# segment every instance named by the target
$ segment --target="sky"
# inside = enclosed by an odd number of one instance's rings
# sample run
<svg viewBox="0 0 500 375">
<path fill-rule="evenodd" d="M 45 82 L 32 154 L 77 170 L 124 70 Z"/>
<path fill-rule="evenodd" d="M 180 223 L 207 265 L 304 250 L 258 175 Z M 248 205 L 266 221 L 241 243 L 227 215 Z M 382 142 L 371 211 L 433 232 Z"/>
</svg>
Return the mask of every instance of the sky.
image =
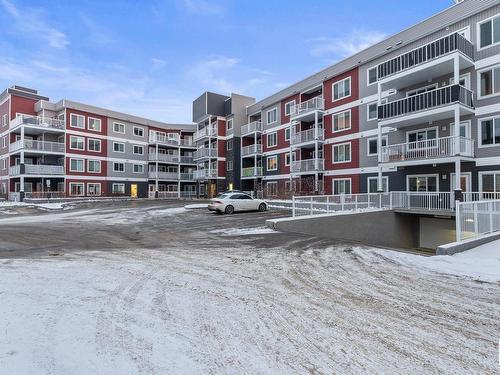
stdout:
<svg viewBox="0 0 500 375">
<path fill-rule="evenodd" d="M 452 0 L 426 0 L 412 1 L 390 0 L 319 0 L 315 1 L 231 0 L 159 0 L 145 1 L 0 0 L 0 90 L 15 84 L 37 89 L 53 101 L 68 99 L 166 122 L 179 123 L 191 122 L 191 103 L 206 90 L 225 94 L 234 92 L 262 99 L 360 50 L 416 23 L 452 5 Z"/>
</svg>

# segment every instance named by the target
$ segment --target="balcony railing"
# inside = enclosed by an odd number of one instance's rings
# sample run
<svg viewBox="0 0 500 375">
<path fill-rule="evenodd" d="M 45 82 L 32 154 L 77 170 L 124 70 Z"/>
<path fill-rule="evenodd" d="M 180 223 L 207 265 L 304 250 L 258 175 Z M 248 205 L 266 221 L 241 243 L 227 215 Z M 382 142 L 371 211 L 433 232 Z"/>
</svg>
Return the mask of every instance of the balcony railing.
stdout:
<svg viewBox="0 0 500 375">
<path fill-rule="evenodd" d="M 317 129 L 317 135 L 314 127 L 311 129 L 306 130 L 296 133 L 291 134 L 290 142 L 292 145 L 316 141 L 316 140 L 321 141 L 325 140 L 324 139 L 324 129 L 320 128 Z"/>
<path fill-rule="evenodd" d="M 167 136 L 163 134 L 153 133 L 151 133 L 149 139 L 149 143 L 156 144 L 156 143 L 161 144 L 176 146 L 180 144 L 180 138 L 178 137 Z"/>
<path fill-rule="evenodd" d="M 377 69 L 378 79 L 381 80 L 398 73 L 438 58 L 455 51 L 460 51 L 474 61 L 474 45 L 458 33 L 455 33 L 442 38 L 386 61 L 378 65 Z"/>
<path fill-rule="evenodd" d="M 324 169 L 324 159 L 319 159 L 312 158 L 314 159 L 309 159 L 297 161 L 293 161 L 291 165 L 291 171 L 292 173 L 303 172 L 308 172 L 323 171 Z"/>
<path fill-rule="evenodd" d="M 11 176 L 17 176 L 22 174 L 26 175 L 64 175 L 64 167 L 58 165 L 28 164 L 24 164 L 24 172 L 22 173 L 21 172 L 23 168 L 19 165 L 14 166 L 10 167 L 9 172 Z"/>
<path fill-rule="evenodd" d="M 66 121 L 42 116 L 20 115 L 10 122 L 10 128 L 14 128 L 23 124 L 25 125 L 43 128 L 49 129 L 64 130 L 65 128 L 65 122 Z"/>
<path fill-rule="evenodd" d="M 172 163 L 179 163 L 180 158 L 178 154 L 166 154 L 153 152 L 148 155 L 148 160 L 151 161 L 169 162 Z"/>
<path fill-rule="evenodd" d="M 180 173 L 180 175 L 179 176 L 181 180 L 193 180 L 193 173 Z"/>
<path fill-rule="evenodd" d="M 250 134 L 256 132 L 262 132 L 263 129 L 261 121 L 253 121 L 253 122 L 246 124 L 241 127 L 241 134 L 242 136 Z"/>
<path fill-rule="evenodd" d="M 194 159 L 209 158 L 216 158 L 217 156 L 217 149 L 215 148 L 203 148 L 199 149 L 193 153 L 193 157 Z"/>
<path fill-rule="evenodd" d="M 313 98 L 308 100 L 301 103 L 296 104 L 292 106 L 290 116 L 293 117 L 299 116 L 313 111 L 320 110 L 324 110 L 324 99 L 321 97 L 315 97 Z"/>
<path fill-rule="evenodd" d="M 194 139 L 195 141 L 206 137 L 210 137 L 217 136 L 217 127 L 212 125 L 208 126 L 207 126 L 204 128 L 199 130 L 194 133 Z"/>
<path fill-rule="evenodd" d="M 180 163 L 187 164 L 194 164 L 194 160 L 193 156 L 182 156 L 181 154 L 180 159 Z"/>
<path fill-rule="evenodd" d="M 261 177 L 263 174 L 263 168 L 261 167 L 249 167 L 247 168 L 242 168 L 242 172 L 241 176 L 244 177 Z"/>
<path fill-rule="evenodd" d="M 413 142 L 384 146 L 381 147 L 381 163 L 399 162 L 452 157 L 458 155 L 468 157 L 474 157 L 474 141 L 468 138 L 451 136 L 453 137 L 447 137 L 431 139 Z M 456 143 L 458 137 L 459 149 L 457 150 Z"/>
<path fill-rule="evenodd" d="M 462 86 L 458 85 L 451 85 L 436 89 L 417 95 L 408 97 L 384 104 L 378 107 L 378 118 L 380 121 L 408 115 L 457 103 L 473 108 L 473 92 Z"/>
<path fill-rule="evenodd" d="M 260 144 L 252 144 L 254 145 L 245 146 L 241 148 L 241 155 L 242 157 L 250 155 L 259 154 L 263 153 L 262 152 L 262 145 Z"/>
<path fill-rule="evenodd" d="M 192 138 L 188 138 L 188 139 L 181 138 L 180 140 L 180 144 L 181 146 L 194 147 L 195 145 L 195 144 Z"/>
<path fill-rule="evenodd" d="M 149 171 L 148 174 L 148 178 L 151 179 L 155 179 L 157 178 L 161 180 L 178 180 L 179 177 L 177 172 L 166 172 L 158 171 L 160 172 L 153 171 Z"/>
<path fill-rule="evenodd" d="M 210 169 L 210 171 L 207 169 L 204 169 L 200 170 L 194 171 L 193 175 L 194 179 L 210 179 L 217 178 L 217 170 L 215 169 Z"/>
<path fill-rule="evenodd" d="M 43 152 L 58 153 L 65 153 L 65 144 L 61 142 L 38 141 L 34 140 L 19 140 L 10 144 L 9 147 L 10 152 L 14 152 L 23 149 L 29 151 Z"/>
</svg>

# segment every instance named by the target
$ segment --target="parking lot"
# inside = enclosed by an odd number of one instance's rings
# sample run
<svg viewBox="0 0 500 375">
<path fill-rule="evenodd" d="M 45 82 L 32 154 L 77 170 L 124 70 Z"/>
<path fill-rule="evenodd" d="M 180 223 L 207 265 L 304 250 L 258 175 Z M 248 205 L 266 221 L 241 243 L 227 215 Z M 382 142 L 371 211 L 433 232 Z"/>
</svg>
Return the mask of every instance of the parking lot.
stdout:
<svg viewBox="0 0 500 375">
<path fill-rule="evenodd" d="M 145 374 L 242 373 L 315 374 L 375 372 L 398 373 L 492 373 L 497 370 L 498 353 L 500 287 L 498 283 L 484 282 L 417 269 L 367 247 L 295 234 L 274 232 L 264 226 L 265 219 L 286 216 L 287 212 L 274 211 L 219 215 L 201 209 L 187 210 L 184 201 L 137 201 L 129 202 L 88 203 L 68 210 L 46 212 L 25 208 L 16 213 L 0 214 L 0 333 L 0 367 L 7 373 L 38 374 L 138 373 Z"/>
</svg>

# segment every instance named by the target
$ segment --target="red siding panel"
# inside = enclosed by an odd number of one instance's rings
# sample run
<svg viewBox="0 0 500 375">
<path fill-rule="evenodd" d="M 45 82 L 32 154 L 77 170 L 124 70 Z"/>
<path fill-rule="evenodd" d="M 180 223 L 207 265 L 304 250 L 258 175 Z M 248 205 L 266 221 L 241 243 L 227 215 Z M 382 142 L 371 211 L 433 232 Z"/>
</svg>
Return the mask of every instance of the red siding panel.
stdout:
<svg viewBox="0 0 500 375">
<path fill-rule="evenodd" d="M 358 100 L 359 96 L 359 86 L 358 67 L 352 70 L 332 78 L 324 82 L 324 90 L 325 108 L 329 109 L 343 105 L 353 101 Z M 333 84 L 346 78 L 351 76 L 351 94 L 349 97 L 333 102 Z"/>
</svg>

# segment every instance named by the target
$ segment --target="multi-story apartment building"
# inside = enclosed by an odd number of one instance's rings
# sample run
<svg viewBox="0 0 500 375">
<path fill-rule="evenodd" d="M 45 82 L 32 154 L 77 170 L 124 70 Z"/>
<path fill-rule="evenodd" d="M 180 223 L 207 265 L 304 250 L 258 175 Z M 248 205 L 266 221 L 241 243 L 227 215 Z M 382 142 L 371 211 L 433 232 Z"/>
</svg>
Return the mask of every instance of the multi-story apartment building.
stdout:
<svg viewBox="0 0 500 375">
<path fill-rule="evenodd" d="M 455 191 L 458 198 L 466 191 L 500 192 L 500 4 L 493 0 L 464 0 L 421 22 L 274 94 L 246 107 L 247 123 L 241 127 L 241 188 L 245 190 L 261 190 L 269 196 L 323 192 L 327 194 L 358 193 L 384 191 Z"/>
<path fill-rule="evenodd" d="M 195 166 L 192 157 L 193 147 L 192 136 L 196 128 L 194 124 L 167 124 L 97 107 L 66 100 L 54 103 L 34 90 L 17 86 L 4 90 L 0 97 L 0 195 L 12 199 L 21 199 L 25 197 L 38 197 L 127 196 L 138 197 L 157 196 L 196 196 L 196 187 L 192 177 Z"/>
</svg>

